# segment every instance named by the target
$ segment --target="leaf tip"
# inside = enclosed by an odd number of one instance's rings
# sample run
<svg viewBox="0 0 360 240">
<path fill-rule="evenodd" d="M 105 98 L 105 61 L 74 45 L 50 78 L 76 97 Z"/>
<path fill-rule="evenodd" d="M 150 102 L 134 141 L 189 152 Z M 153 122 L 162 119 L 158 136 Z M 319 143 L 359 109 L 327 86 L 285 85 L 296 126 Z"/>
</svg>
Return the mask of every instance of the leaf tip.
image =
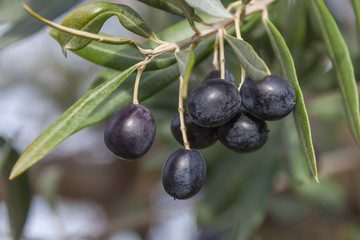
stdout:
<svg viewBox="0 0 360 240">
<path fill-rule="evenodd" d="M 15 169 L 13 169 L 9 177 L 9 180 L 11 180 L 15 179 L 18 175 L 14 170 Z"/>
<path fill-rule="evenodd" d="M 314 176 L 316 182 L 319 183 L 320 183 L 320 182 L 317 175 Z"/>
<path fill-rule="evenodd" d="M 62 52 L 65 58 L 67 58 L 67 49 L 65 46 L 63 49 L 62 47 Z"/>
</svg>

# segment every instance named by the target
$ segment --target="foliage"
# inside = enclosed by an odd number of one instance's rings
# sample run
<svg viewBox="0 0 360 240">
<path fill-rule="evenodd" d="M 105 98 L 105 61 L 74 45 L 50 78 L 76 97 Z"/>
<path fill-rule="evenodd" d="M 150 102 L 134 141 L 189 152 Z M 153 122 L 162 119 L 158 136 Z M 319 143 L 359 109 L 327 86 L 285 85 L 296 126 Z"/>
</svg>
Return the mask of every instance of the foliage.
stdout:
<svg viewBox="0 0 360 240">
<path fill-rule="evenodd" d="M 42 11 L 35 1 L 29 1 L 29 6 L 22 5 L 32 16 L 22 14 L 20 19 L 10 19 L 16 24 L 0 38 L 5 42 L 0 49 L 36 30 L 41 26 L 38 22 L 30 30 L 21 31 L 36 18 L 56 29 L 48 31 L 59 43 L 65 55 L 67 50 L 106 68 L 94 81 L 88 93 L 76 102 L 48 128 L 22 153 L 12 170 L 10 178 L 14 179 L 44 157 L 64 140 L 82 129 L 99 123 L 109 118 L 120 108 L 134 102 L 152 98 L 156 102 L 156 94 L 180 78 L 182 82 L 180 100 L 187 97 L 188 86 L 191 90 L 191 76 L 196 75 L 196 67 L 205 63 L 214 51 L 214 68 L 219 67 L 217 55 L 220 46 L 220 69 L 229 68 L 240 80 L 240 87 L 245 74 L 259 83 L 272 73 L 278 73 L 287 78 L 296 91 L 296 106 L 292 119 L 286 118 L 283 123 L 273 123 L 269 141 L 263 150 L 244 156 L 226 154 L 220 146 L 202 152 L 213 159 L 226 155 L 227 159 L 220 163 L 209 160 L 207 164 L 209 169 L 207 184 L 197 209 L 199 225 L 203 229 L 217 226 L 215 230 L 228 239 L 251 239 L 264 221 L 271 208 L 271 202 L 274 198 L 271 183 L 282 169 L 286 170 L 289 187 L 301 198 L 314 200 L 321 185 L 298 185 L 310 181 L 309 172 L 319 182 L 316 154 L 313 144 L 314 140 L 309 118 L 312 114 L 311 107 L 307 108 L 305 90 L 314 91 L 327 97 L 327 90 L 323 82 L 336 79 L 341 95 L 342 105 L 337 104 L 330 114 L 334 114 L 345 109 L 345 116 L 354 141 L 360 147 L 360 121 L 358 92 L 352 57 L 352 52 L 330 11 L 322 0 L 291 1 L 283 0 L 226 1 L 214 0 L 175 0 L 167 1 L 139 0 L 148 5 L 187 18 L 155 34 L 136 11 L 125 5 L 105 2 L 93 2 L 76 9 L 59 24 L 49 21 L 72 5 L 74 1 L 54 1 L 50 11 Z M 100 32 L 103 25 L 111 16 L 117 16 L 121 25 L 129 31 L 146 39 L 144 42 L 136 42 L 131 39 L 113 36 Z M 336 205 L 341 196 L 331 182 L 325 179 L 325 186 L 331 190 L 325 192 Z M 306 80 L 318 75 L 322 76 L 330 66 L 332 77 L 314 83 Z M 141 76 L 139 90 L 133 97 L 134 81 Z M 352 1 L 360 30 L 358 1 Z M 6 0 L 0 3 L 9 10 L 15 7 Z M 28 190 L 24 190 L 25 197 L 24 209 L 28 203 Z M 13 221 L 21 221 L 17 228 L 21 228 L 23 215 Z M 12 32 L 22 32 L 13 38 L 9 38 Z M 17 238 L 21 229 L 13 232 Z M 322 65 L 325 56 L 328 65 Z M 220 190 L 222 194 L 213 194 Z"/>
</svg>

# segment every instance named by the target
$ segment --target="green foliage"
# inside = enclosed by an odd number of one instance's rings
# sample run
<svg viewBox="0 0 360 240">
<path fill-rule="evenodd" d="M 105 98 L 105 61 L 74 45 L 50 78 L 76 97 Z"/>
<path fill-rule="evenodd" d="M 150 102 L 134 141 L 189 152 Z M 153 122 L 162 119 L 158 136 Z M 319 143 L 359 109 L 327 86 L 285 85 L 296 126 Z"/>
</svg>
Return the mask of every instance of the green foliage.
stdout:
<svg viewBox="0 0 360 240">
<path fill-rule="evenodd" d="M 59 144 L 75 132 L 83 122 L 96 108 L 99 105 L 116 90 L 116 89 L 130 74 L 136 70 L 139 65 L 134 65 L 128 69 L 112 78 L 112 79 L 101 84 L 90 91 L 74 104 L 46 130 L 24 151 L 14 166 L 11 173 L 10 178 L 14 178 L 22 173 L 46 155 Z"/>
<path fill-rule="evenodd" d="M 67 27 L 92 33 L 98 33 L 106 20 L 113 16 L 117 16 L 121 24 L 128 30 L 146 38 L 155 38 L 155 34 L 153 32 L 136 12 L 129 7 L 125 5 L 102 2 L 95 2 L 84 5 L 72 12 L 69 16 L 65 18 L 61 25 Z M 58 32 L 57 39 L 60 44 L 65 55 L 67 49 L 74 50 L 78 50 L 83 48 L 91 42 L 91 40 L 77 37 L 64 32 Z"/>
<path fill-rule="evenodd" d="M 38 21 L 33 17 L 25 13 L 20 4 L 24 2 L 28 4 L 28 5 L 42 16 L 46 17 L 48 19 L 53 19 L 55 18 L 79 2 L 75 0 L 55 0 L 51 1 L 33 0 L 28 0 L 24 1 L 20 0 L 4 0 L 0 2 L 0 23 L 4 23 L 6 22 L 11 23 L 11 27 L 0 37 L 0 50 L 1 50 L 8 46 L 33 34 L 41 29 L 45 25 Z"/>
<path fill-rule="evenodd" d="M 270 71 L 263 60 L 258 56 L 254 50 L 251 45 L 244 41 L 231 36 L 226 36 L 226 40 L 234 51 L 240 63 L 243 67 L 247 75 L 256 82 L 261 82 L 267 77 L 271 75 Z"/>
<path fill-rule="evenodd" d="M 268 32 L 272 45 L 278 60 L 281 66 L 283 74 L 290 82 L 294 88 L 296 92 L 297 99 L 296 106 L 294 113 L 295 124 L 297 129 L 302 148 L 306 158 L 309 167 L 314 177 L 318 182 L 318 176 L 316 164 L 316 159 L 315 152 L 313 146 L 310 126 L 305 104 L 300 86 L 298 81 L 294 64 L 292 57 L 287 47 L 285 42 L 280 33 L 276 28 L 269 20 L 265 20 L 264 23 Z"/>
<path fill-rule="evenodd" d="M 337 26 L 335 21 L 331 14 L 322 0 L 312 0 L 312 9 L 314 13 L 328 51 L 329 56 L 331 60 L 335 70 L 345 109 L 350 129 L 357 144 L 360 146 L 360 124 L 359 101 L 358 91 L 355 79 L 354 70 L 353 66 L 347 46 L 338 27 Z"/>
<path fill-rule="evenodd" d="M 188 4 L 196 9 L 197 9 L 210 15 L 215 17 L 226 18 L 231 18 L 231 16 L 226 10 L 222 4 L 220 0 L 186 0 L 186 1 Z"/>
<path fill-rule="evenodd" d="M 285 188 L 301 202 L 301 210 L 313 206 L 335 214 L 341 212 L 346 208 L 343 193 L 339 187 L 325 177 L 320 185 L 309 178 L 310 174 L 318 181 L 317 161 L 313 144 L 315 130 L 311 130 L 309 117 L 333 122 L 334 126 L 346 118 L 354 139 L 360 146 L 360 126 L 359 103 L 355 74 L 348 47 L 333 17 L 322 0 L 297 1 L 277 0 L 252 1 L 243 1 L 229 13 L 224 6 L 238 1 L 224 0 L 138 0 L 152 7 L 186 18 L 156 34 L 134 10 L 127 6 L 105 2 L 93 2 L 76 9 L 58 26 L 29 11 L 33 15 L 56 29 L 48 32 L 59 42 L 64 53 L 68 50 L 105 68 L 93 82 L 88 92 L 67 110 L 22 153 L 11 172 L 11 178 L 19 176 L 15 181 L 22 182 L 20 187 L 14 187 L 14 196 L 24 196 L 21 201 L 17 199 L 9 201 L 23 206 L 19 214 L 11 215 L 14 235 L 20 237 L 29 201 L 29 190 L 26 175 L 18 176 L 45 156 L 63 141 L 81 129 L 100 123 L 112 116 L 115 112 L 133 101 L 134 84 L 137 74 L 135 70 L 144 68 L 140 81 L 138 100 L 142 102 L 150 98 L 154 108 L 163 113 L 160 118 L 168 120 L 168 113 L 176 112 L 177 106 L 168 100 L 176 96 L 170 85 L 182 75 L 184 79 L 184 95 L 193 87 L 194 79 L 199 79 L 210 71 L 210 54 L 214 51 L 215 36 L 219 30 L 225 29 L 225 48 L 226 66 L 239 80 L 241 71 L 259 83 L 272 73 L 281 72 L 283 77 L 287 78 L 296 91 L 296 106 L 292 118 L 287 118 L 278 123 L 269 123 L 269 141 L 259 152 L 243 155 L 228 153 L 219 145 L 203 151 L 209 169 L 204 194 L 197 206 L 199 227 L 209 228 L 221 233 L 222 239 L 252 239 L 270 212 L 279 211 L 274 196 L 274 182 L 282 169 L 286 170 Z M 146 38 L 145 42 L 137 43 L 132 40 L 100 33 L 103 24 L 112 16 L 117 16 L 121 25 L 131 32 Z M 59 173 L 55 170 L 43 175 L 42 192 L 54 210 Z M 33 21 L 33 17 L 25 15 L 2 17 L 3 11 L 0 7 L 0 23 L 8 19 L 14 22 Z M 241 11 L 240 28 L 243 39 L 236 38 L 233 14 Z M 54 1 L 54 6 L 63 6 L 57 10 L 49 10 L 54 16 L 65 9 L 69 1 Z M 328 95 L 328 90 L 335 90 L 337 80 L 344 107 L 340 106 L 340 94 Z M 3 0 L 0 4 L 8 9 L 17 9 L 11 1 Z M 359 29 L 359 5 L 357 1 L 352 1 L 358 24 Z M 322 97 L 314 101 L 305 94 L 308 90 Z M 263 25 L 258 23 L 265 6 L 268 10 L 263 13 Z M 323 64 L 327 59 L 326 50 L 332 65 Z M 39 10 L 33 7 L 40 15 L 49 16 Z M 10 171 L 7 167 L 2 175 L 8 175 Z M 318 37 L 317 32 L 321 33 L 323 43 Z M 212 19 L 210 24 L 201 19 Z M 12 160 L 18 157 L 13 151 Z M 343 107 L 347 114 L 341 114 Z M 37 23 L 32 30 L 41 25 Z M 166 92 L 161 91 L 169 86 Z"/>
<path fill-rule="evenodd" d="M 10 141 L 6 141 L 4 138 L 0 137 L 0 176 L 2 180 L 2 184 L 1 188 L 5 191 L 3 191 L 5 197 L 11 229 L 11 234 L 15 240 L 21 239 L 24 226 L 25 225 L 32 196 L 32 192 L 30 186 L 28 175 L 26 173 L 11 182 L 8 177 L 14 164 L 19 157 L 19 154 L 12 146 Z"/>
</svg>

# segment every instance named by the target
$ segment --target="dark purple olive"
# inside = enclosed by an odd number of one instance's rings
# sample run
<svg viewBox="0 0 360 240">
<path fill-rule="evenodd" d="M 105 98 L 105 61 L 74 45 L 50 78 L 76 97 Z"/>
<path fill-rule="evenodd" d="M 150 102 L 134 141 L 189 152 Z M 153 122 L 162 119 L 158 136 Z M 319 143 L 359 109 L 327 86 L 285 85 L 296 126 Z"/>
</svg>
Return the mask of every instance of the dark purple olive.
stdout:
<svg viewBox="0 0 360 240">
<path fill-rule="evenodd" d="M 290 83 L 285 79 L 278 75 L 273 74 L 260 83 L 256 83 L 247 76 L 241 88 L 240 94 L 242 98 L 242 103 L 247 110 L 252 114 L 257 117 L 266 120 L 277 120 L 282 118 L 289 114 L 295 107 L 296 99 L 296 94 L 294 89 Z"/>
<path fill-rule="evenodd" d="M 217 142 L 218 136 L 218 132 L 217 128 L 209 128 L 200 126 L 194 123 L 191 119 L 187 111 L 185 109 L 184 114 L 184 118 L 185 124 L 187 131 L 186 130 L 188 140 L 190 145 L 190 148 L 195 149 L 201 149 L 206 148 L 212 145 Z M 183 145 L 183 140 L 182 133 L 180 129 L 180 118 L 178 113 L 173 119 L 171 123 L 171 131 L 173 136 L 177 142 Z"/>
<path fill-rule="evenodd" d="M 221 71 L 219 70 L 214 70 L 212 71 L 205 77 L 204 81 L 206 81 L 212 79 L 221 79 Z M 231 72 L 230 72 L 227 70 L 225 70 L 225 80 L 226 80 L 232 83 L 236 86 L 237 86 L 237 83 L 234 77 Z"/>
<path fill-rule="evenodd" d="M 225 124 L 219 127 L 219 141 L 230 150 L 240 153 L 246 153 L 255 151 L 259 149 L 264 145 L 267 140 L 268 134 L 268 130 L 267 125 L 265 121 L 257 118 L 246 112 L 242 111 L 231 120 Z"/>
<path fill-rule="evenodd" d="M 165 190 L 168 194 L 176 199 L 187 199 L 193 196 L 200 191 L 205 181 L 206 175 L 206 167 L 205 162 L 200 153 L 194 150 L 179 149 L 172 153 L 164 165 L 162 172 L 162 180 L 163 186 Z"/>
<path fill-rule="evenodd" d="M 150 148 L 154 140 L 156 130 L 155 121 L 150 111 L 144 106 L 137 104 L 132 104 L 121 109 L 112 116 L 107 125 L 105 130 L 104 139 L 106 145 L 111 152 L 120 157 L 126 160 L 131 160 L 139 158 L 146 154 Z"/>
<path fill-rule="evenodd" d="M 198 125 L 206 127 L 216 127 L 221 125 L 225 123 L 235 116 L 240 108 L 241 104 L 241 97 L 236 87 L 231 82 L 220 79 L 214 79 L 205 81 L 200 84 L 193 90 L 188 99 L 187 105 L 187 109 L 189 113 L 192 120 Z"/>
</svg>

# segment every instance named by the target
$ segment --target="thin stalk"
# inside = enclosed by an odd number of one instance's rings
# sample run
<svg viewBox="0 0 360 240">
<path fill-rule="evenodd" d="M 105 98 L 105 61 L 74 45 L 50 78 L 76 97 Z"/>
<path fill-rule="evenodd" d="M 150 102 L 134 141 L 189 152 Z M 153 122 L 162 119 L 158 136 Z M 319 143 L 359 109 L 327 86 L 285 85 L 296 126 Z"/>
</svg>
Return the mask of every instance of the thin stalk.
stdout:
<svg viewBox="0 0 360 240">
<path fill-rule="evenodd" d="M 154 57 L 149 57 L 151 58 L 146 58 L 137 69 L 137 73 L 134 85 L 133 100 L 133 104 L 139 104 L 138 98 L 138 94 L 140 81 L 141 76 L 147 65 L 148 64 L 152 61 Z"/>
<path fill-rule="evenodd" d="M 222 28 L 218 30 L 219 41 L 220 53 L 220 65 L 221 75 L 221 79 L 225 79 L 225 59 L 224 42 L 224 28 L 223 30 Z"/>
<path fill-rule="evenodd" d="M 219 42 L 219 36 L 217 33 L 216 36 L 214 46 L 214 50 L 213 59 L 212 63 L 215 69 L 218 70 L 219 70 L 219 63 L 218 58 L 219 52 L 218 54 Z"/>
<path fill-rule="evenodd" d="M 184 117 L 183 99 L 182 95 L 183 91 L 183 78 L 180 74 L 179 81 L 179 98 L 178 109 L 180 120 L 180 129 L 182 133 L 182 136 L 185 149 L 190 150 L 190 145 L 188 141 L 186 130 L 187 130 L 186 127 Z"/>
</svg>

